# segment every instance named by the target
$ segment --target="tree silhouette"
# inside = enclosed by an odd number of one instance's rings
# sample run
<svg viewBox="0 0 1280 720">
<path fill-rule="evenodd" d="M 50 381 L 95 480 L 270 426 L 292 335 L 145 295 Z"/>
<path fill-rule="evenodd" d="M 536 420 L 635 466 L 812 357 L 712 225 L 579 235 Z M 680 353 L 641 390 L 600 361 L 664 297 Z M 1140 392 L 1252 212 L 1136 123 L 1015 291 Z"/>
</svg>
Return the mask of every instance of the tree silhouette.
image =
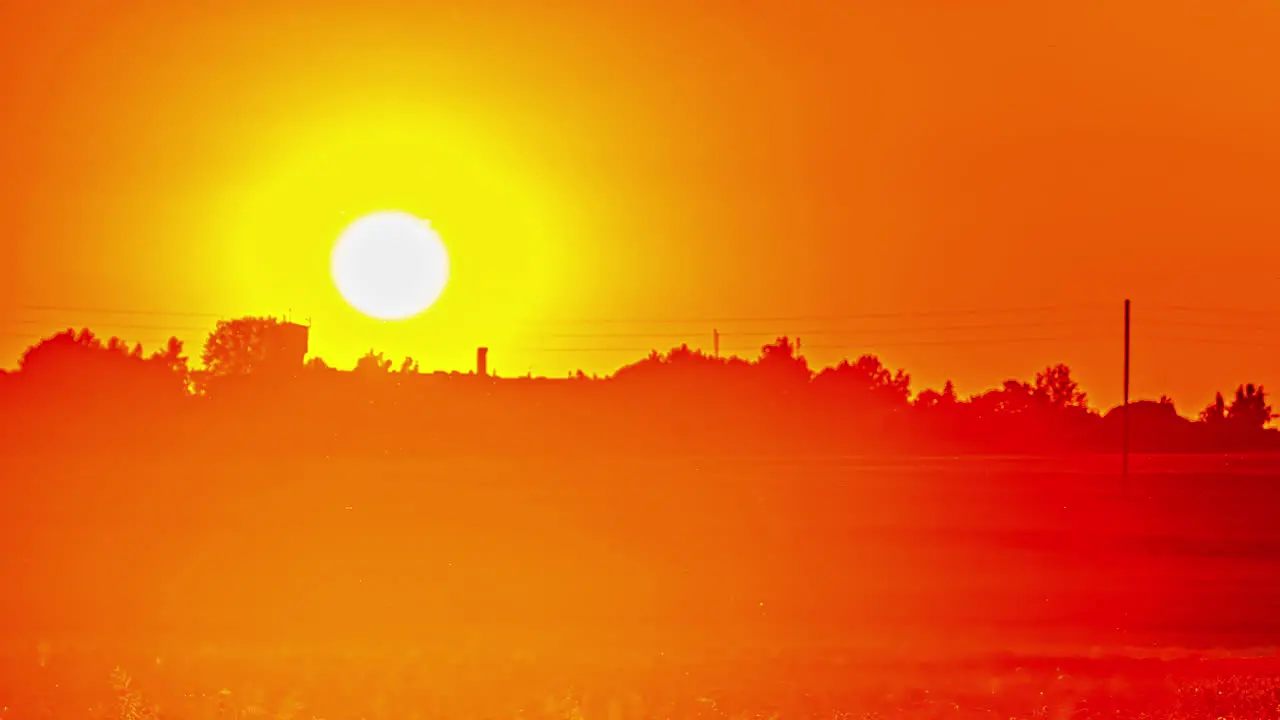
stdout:
<svg viewBox="0 0 1280 720">
<path fill-rule="evenodd" d="M 1272 407 L 1266 402 L 1266 393 L 1262 386 L 1250 383 L 1237 388 L 1232 402 L 1226 410 L 1226 419 L 1241 429 L 1260 430 L 1275 417 L 1272 411 Z M 1221 400 L 1220 393 L 1217 399 Z"/>
<path fill-rule="evenodd" d="M 172 337 L 165 349 L 145 359 L 140 343 L 130 349 L 127 343 L 114 336 L 104 343 L 86 328 L 78 331 L 69 329 L 42 340 L 25 351 L 19 362 L 20 373 L 37 392 L 58 394 L 60 402 L 73 402 L 91 397 L 171 397 L 187 387 L 186 358 L 181 356 L 181 342 Z"/>
<path fill-rule="evenodd" d="M 215 377 L 250 374 L 262 366 L 268 357 L 271 334 L 283 325 L 279 319 L 267 317 L 244 317 L 231 320 L 220 320 L 205 342 L 201 358 L 208 375 Z"/>
<path fill-rule="evenodd" d="M 1221 391 L 1215 394 L 1215 400 L 1201 410 L 1198 417 L 1199 421 L 1207 425 L 1217 427 L 1225 424 L 1227 417 L 1227 405 Z"/>
<path fill-rule="evenodd" d="M 1087 396 L 1080 388 L 1077 382 L 1072 379 L 1070 370 L 1065 364 L 1058 364 L 1046 368 L 1036 375 L 1034 388 L 1037 396 L 1054 408 L 1062 409 L 1067 408 L 1083 408 L 1087 406 Z"/>
<path fill-rule="evenodd" d="M 182 354 L 184 344 L 177 338 L 171 336 L 163 348 L 152 353 L 149 360 L 158 365 L 162 366 L 176 377 L 184 388 L 191 388 L 191 365 L 187 356 Z M 137 350 L 141 356 L 142 346 L 138 345 Z"/>
<path fill-rule="evenodd" d="M 1011 379 L 1003 382 L 1000 388 L 987 391 L 971 398 L 969 402 L 979 417 L 988 417 L 1014 415 L 1025 413 L 1033 408 L 1036 397 L 1035 388 L 1030 384 L 1023 381 Z"/>
<path fill-rule="evenodd" d="M 756 365 L 764 373 L 768 383 L 784 385 L 809 381 L 812 376 L 807 361 L 799 352 L 800 344 L 798 339 L 793 342 L 786 335 L 778 338 L 772 343 L 764 345 Z"/>
<path fill-rule="evenodd" d="M 584 372 L 569 373 L 571 385 L 550 380 L 498 382 L 483 391 L 484 412 L 477 411 L 473 384 L 399 382 L 402 375 L 422 372 L 411 356 L 397 362 L 372 349 L 357 361 L 353 373 L 366 378 L 388 378 L 388 382 L 347 383 L 320 357 L 306 358 L 306 330 L 272 318 L 247 318 L 218 322 L 200 354 L 206 368 L 193 368 L 176 337 L 148 355 L 139 344 L 95 336 L 89 329 L 68 329 L 41 340 L 22 354 L 17 372 L 0 376 L 4 394 L 33 408 L 55 408 L 42 415 L 56 427 L 72 428 L 58 413 L 90 412 L 90 428 L 126 403 L 140 409 L 138 429 L 162 416 L 175 422 L 150 428 L 158 433 L 237 440 L 268 430 L 306 442 L 313 434 L 326 444 L 343 433 L 353 410 L 370 406 L 368 392 L 405 412 L 427 401 L 449 407 L 451 417 L 499 417 L 493 437 L 511 436 L 515 445 L 559 442 L 597 444 L 614 441 L 647 451 L 665 448 L 771 451 L 826 447 L 938 451 L 1109 451 L 1119 445 L 1121 413 L 1096 414 L 1066 364 L 1045 366 L 1029 383 L 1014 378 L 962 402 L 952 383 L 911 396 L 910 375 L 869 354 L 813 372 L 797 341 L 783 335 L 762 346 L 757 357 L 715 356 L 687 345 L 653 352 L 593 384 Z M 1262 385 L 1246 384 L 1225 397 L 1220 392 L 1195 423 L 1178 415 L 1169 398 L 1133 402 L 1126 416 L 1139 446 L 1155 451 L 1192 447 L 1233 451 L 1280 447 L 1280 432 L 1261 432 L 1275 416 Z M 244 382 L 239 377 L 256 374 L 285 379 L 305 365 L 306 383 Z M 460 425 L 435 431 L 465 446 L 467 429 Z M 153 401 L 173 409 L 173 402 L 192 403 L 170 414 L 141 412 Z M 115 439 L 129 432 L 107 419 L 96 432 Z M 193 391 L 217 402 L 188 400 Z"/>
<path fill-rule="evenodd" d="M 820 371 L 813 379 L 815 392 L 828 393 L 858 407 L 869 409 L 890 409 L 906 406 L 910 395 L 910 376 L 903 370 L 891 371 L 883 365 L 879 358 L 873 355 L 863 355 L 851 364 L 847 359 L 835 366 Z"/>
<path fill-rule="evenodd" d="M 60 370 L 70 368 L 80 372 L 89 372 L 111 368 L 125 367 L 119 363 L 125 360 L 141 360 L 141 351 L 130 351 L 127 344 L 117 337 L 111 337 L 105 344 L 89 330 L 83 329 L 78 332 L 69 329 L 42 340 L 27 350 L 19 361 L 19 370 L 36 372 L 56 368 Z M 102 363 L 116 363 L 113 367 Z"/>
<path fill-rule="evenodd" d="M 927 389 L 919 393 L 913 403 L 915 407 L 928 410 L 944 408 L 952 408 L 959 404 L 953 381 L 947 379 L 941 392 L 931 389 Z"/>
<path fill-rule="evenodd" d="M 163 365 L 182 379 L 184 386 L 190 379 L 189 359 L 183 355 L 184 346 L 183 342 L 175 337 L 170 337 L 164 348 L 153 353 L 149 359 Z M 142 349 L 139 344 L 138 349 Z"/>
</svg>

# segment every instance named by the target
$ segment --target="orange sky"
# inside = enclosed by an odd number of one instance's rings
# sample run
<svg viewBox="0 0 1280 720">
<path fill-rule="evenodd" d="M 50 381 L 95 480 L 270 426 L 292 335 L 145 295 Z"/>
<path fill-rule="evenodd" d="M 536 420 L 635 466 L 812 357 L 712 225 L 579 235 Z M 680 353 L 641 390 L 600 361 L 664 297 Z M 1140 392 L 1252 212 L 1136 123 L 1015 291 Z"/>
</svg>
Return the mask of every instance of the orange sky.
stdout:
<svg viewBox="0 0 1280 720">
<path fill-rule="evenodd" d="M 719 326 L 726 350 L 757 346 L 772 333 L 798 332 L 817 363 L 869 350 L 914 373 L 917 388 L 952 378 L 968 393 L 1060 360 L 1070 363 L 1096 403 L 1120 398 L 1120 302 L 1135 299 L 1134 395 L 1169 395 L 1192 414 L 1218 389 L 1253 379 L 1280 388 L 1273 336 L 1280 223 L 1273 197 L 1280 172 L 1280 5 L 1260 0 L 1229 3 L 948 3 L 587 2 L 541 4 L 494 0 L 442 5 L 371 0 L 196 3 L 14 0 L 0 7 L 0 149 L 7 255 L 0 267 L 0 354 L 9 366 L 40 331 L 83 324 L 150 345 L 173 331 L 195 348 L 218 316 L 287 312 L 313 320 L 312 349 L 341 366 L 371 347 L 433 367 L 470 368 L 476 344 L 487 344 L 500 374 L 608 371 L 647 348 L 685 340 L 706 345 Z M 356 214 L 385 207 L 429 216 L 454 254 L 453 282 L 438 307 L 417 320 L 390 326 L 361 318 L 339 301 L 327 276 L 328 252 L 339 229 Z M 1058 310 L 944 315 L 954 309 L 1041 308 Z M 1248 311 L 1222 314 L 1174 310 L 1163 305 Z"/>
</svg>

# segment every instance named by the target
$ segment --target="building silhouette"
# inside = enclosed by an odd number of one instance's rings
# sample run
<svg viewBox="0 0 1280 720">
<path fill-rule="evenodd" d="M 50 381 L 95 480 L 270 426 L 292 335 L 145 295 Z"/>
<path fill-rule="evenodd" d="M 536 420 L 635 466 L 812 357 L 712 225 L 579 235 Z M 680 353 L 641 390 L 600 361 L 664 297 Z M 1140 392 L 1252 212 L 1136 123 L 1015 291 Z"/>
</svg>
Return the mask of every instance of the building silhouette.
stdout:
<svg viewBox="0 0 1280 720">
<path fill-rule="evenodd" d="M 283 322 L 267 329 L 262 340 L 264 344 L 261 365 L 263 371 L 274 375 L 295 373 L 302 368 L 309 349 L 309 326 L 291 322 Z"/>
</svg>

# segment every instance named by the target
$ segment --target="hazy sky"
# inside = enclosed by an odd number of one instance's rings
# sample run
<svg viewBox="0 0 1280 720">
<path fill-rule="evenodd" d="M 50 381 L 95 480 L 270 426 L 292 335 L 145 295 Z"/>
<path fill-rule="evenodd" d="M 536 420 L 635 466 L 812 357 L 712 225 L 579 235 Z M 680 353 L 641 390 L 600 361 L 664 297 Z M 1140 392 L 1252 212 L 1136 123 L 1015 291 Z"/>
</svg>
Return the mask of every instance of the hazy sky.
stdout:
<svg viewBox="0 0 1280 720">
<path fill-rule="evenodd" d="M 8 366 L 42 332 L 82 324 L 152 346 L 172 332 L 196 347 L 218 316 L 289 312 L 312 321 L 312 350 L 342 366 L 370 347 L 440 368 L 469 368 L 481 343 L 500 374 L 599 371 L 682 340 L 708 347 L 717 327 L 725 350 L 750 349 L 778 333 L 799 334 L 815 363 L 870 351 L 913 373 L 917 389 L 953 378 L 964 393 L 1064 360 L 1097 403 L 1119 400 L 1122 300 L 1134 299 L 1134 393 L 1170 396 L 1192 414 L 1218 390 L 1252 379 L 1280 387 L 1280 308 L 1276 308 L 1280 168 L 1280 4 L 1272 2 L 708 2 L 450 3 L 355 1 L 177 3 L 154 0 L 60 3 L 18 0 L 0 7 L 0 152 L 7 254 L 0 268 L 0 352 Z M 400 208 L 432 218 L 454 256 L 453 281 L 438 307 L 416 320 L 391 326 L 364 319 L 343 305 L 328 277 L 329 249 L 342 226 L 363 211 Z"/>
</svg>

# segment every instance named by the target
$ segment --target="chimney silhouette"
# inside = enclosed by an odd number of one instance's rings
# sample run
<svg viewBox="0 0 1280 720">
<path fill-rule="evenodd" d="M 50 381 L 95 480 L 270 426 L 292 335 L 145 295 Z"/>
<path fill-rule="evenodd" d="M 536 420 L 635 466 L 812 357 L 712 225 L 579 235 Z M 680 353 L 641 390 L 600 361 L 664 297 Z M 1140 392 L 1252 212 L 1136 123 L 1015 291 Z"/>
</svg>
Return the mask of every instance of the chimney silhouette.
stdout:
<svg viewBox="0 0 1280 720">
<path fill-rule="evenodd" d="M 487 359 L 488 347 L 480 347 L 477 349 L 476 370 L 477 375 L 482 376 L 487 375 Z"/>
</svg>

